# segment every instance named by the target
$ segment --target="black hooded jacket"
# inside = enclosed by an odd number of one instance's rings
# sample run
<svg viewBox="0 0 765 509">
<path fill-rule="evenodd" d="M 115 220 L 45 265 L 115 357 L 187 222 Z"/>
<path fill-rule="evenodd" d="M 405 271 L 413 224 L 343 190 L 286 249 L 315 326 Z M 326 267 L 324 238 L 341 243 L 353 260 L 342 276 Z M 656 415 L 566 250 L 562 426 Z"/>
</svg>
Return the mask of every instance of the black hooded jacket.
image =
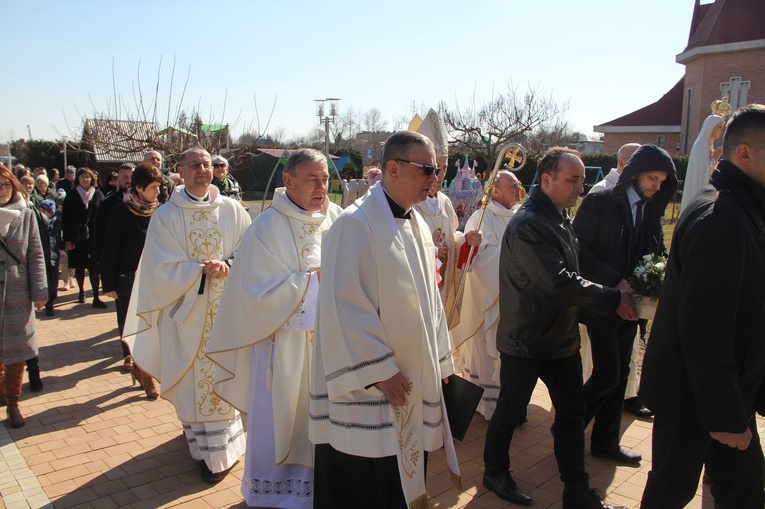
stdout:
<svg viewBox="0 0 765 509">
<path fill-rule="evenodd" d="M 587 195 L 582 202 L 572 222 L 580 245 L 580 268 L 582 277 L 594 282 L 613 287 L 631 274 L 641 257 L 647 254 L 666 254 L 663 231 L 663 213 L 674 195 L 678 185 L 675 167 L 668 153 L 655 145 L 642 145 L 632 156 L 625 167 L 615 187 L 596 191 Z M 638 253 L 633 246 L 634 229 L 632 209 L 628 200 L 627 190 L 639 174 L 654 171 L 667 172 L 667 178 L 651 200 L 644 204 L 643 221 L 645 240 L 642 251 Z"/>
</svg>

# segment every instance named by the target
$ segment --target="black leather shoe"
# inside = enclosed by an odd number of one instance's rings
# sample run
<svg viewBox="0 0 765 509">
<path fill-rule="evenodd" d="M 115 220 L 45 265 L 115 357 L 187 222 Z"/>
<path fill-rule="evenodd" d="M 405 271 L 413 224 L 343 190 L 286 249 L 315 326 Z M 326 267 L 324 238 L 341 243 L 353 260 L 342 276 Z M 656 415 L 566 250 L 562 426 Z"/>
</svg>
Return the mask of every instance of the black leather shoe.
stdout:
<svg viewBox="0 0 765 509">
<path fill-rule="evenodd" d="M 94 299 L 92 305 L 94 308 L 103 309 L 107 309 L 107 304 L 99 299 Z"/>
<path fill-rule="evenodd" d="M 642 459 L 642 455 L 627 450 L 621 447 L 617 447 L 616 449 L 610 450 L 599 450 L 595 448 L 591 448 L 591 455 L 595 457 L 610 459 L 622 464 L 629 465 L 639 465 Z"/>
<path fill-rule="evenodd" d="M 210 470 L 204 463 L 201 468 L 201 474 L 202 480 L 206 482 L 211 484 L 215 484 L 223 480 L 229 473 L 233 467 L 233 466 L 221 472 L 212 473 Z"/>
<path fill-rule="evenodd" d="M 562 504 L 564 509 L 627 509 L 625 506 L 615 505 L 604 502 L 596 489 L 588 488 L 579 488 L 571 489 L 567 486 L 564 488 Z"/>
<path fill-rule="evenodd" d="M 642 402 L 639 397 L 636 397 L 624 400 L 624 409 L 636 416 L 642 418 L 646 418 L 651 417 L 654 415 L 652 411 L 647 408 Z"/>
<path fill-rule="evenodd" d="M 508 472 L 504 472 L 493 476 L 483 475 L 483 483 L 486 488 L 494 492 L 499 498 L 515 504 L 527 506 L 532 503 L 532 499 L 519 489 L 517 485 Z"/>
</svg>

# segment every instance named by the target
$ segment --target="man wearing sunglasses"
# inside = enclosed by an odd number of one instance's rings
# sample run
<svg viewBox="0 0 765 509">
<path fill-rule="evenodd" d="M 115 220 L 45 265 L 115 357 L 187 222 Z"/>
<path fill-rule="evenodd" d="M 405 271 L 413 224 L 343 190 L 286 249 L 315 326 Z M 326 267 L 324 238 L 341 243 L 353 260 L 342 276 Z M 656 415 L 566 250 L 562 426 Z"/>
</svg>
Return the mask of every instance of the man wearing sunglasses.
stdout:
<svg viewBox="0 0 765 509">
<path fill-rule="evenodd" d="M 315 446 L 315 508 L 405 508 L 427 504 L 425 481 L 427 453 L 445 447 L 450 469 L 455 476 L 460 475 L 443 403 L 441 382 L 454 372 L 444 310 L 438 293 L 432 237 L 426 223 L 412 207 L 426 199 L 436 178 L 436 155 L 431 140 L 417 133 L 403 130 L 389 137 L 383 152 L 382 180 L 334 222 L 323 243 L 322 270 L 312 369 L 309 436 Z"/>
</svg>

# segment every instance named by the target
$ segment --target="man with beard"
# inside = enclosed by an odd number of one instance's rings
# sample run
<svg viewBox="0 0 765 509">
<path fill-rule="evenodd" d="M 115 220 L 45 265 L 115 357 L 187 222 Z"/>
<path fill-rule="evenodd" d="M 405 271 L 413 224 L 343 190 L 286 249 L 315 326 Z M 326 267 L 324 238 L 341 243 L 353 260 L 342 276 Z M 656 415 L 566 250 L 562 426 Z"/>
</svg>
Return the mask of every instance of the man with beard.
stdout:
<svg viewBox="0 0 765 509">
<path fill-rule="evenodd" d="M 663 214 L 677 187 L 677 179 L 674 164 L 666 151 L 654 145 L 643 145 L 635 151 L 624 168 L 615 187 L 589 193 L 584 199 L 573 221 L 574 229 L 579 240 L 581 276 L 591 281 L 623 290 L 631 290 L 627 280 L 645 254 L 662 255 L 667 253 L 663 238 Z M 586 405 L 585 426 L 594 419 L 591 441 L 591 452 L 593 456 L 608 458 L 623 464 L 638 465 L 642 458 L 639 454 L 621 448 L 619 444 L 621 413 L 629 372 L 629 366 L 638 325 L 636 321 L 623 320 L 614 312 L 607 316 L 597 315 L 583 308 L 579 318 L 587 327 L 592 352 L 593 372 L 584 385 Z"/>
</svg>

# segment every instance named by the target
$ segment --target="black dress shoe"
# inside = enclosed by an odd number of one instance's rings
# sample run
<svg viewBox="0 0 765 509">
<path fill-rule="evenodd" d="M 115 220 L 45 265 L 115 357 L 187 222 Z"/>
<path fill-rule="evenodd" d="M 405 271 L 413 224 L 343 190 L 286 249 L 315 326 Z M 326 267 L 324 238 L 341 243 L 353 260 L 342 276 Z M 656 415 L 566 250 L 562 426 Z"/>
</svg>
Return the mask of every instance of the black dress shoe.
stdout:
<svg viewBox="0 0 765 509">
<path fill-rule="evenodd" d="M 508 472 L 503 472 L 494 476 L 483 475 L 483 483 L 486 488 L 494 492 L 499 498 L 515 504 L 527 506 L 532 503 L 532 499 L 519 489 L 517 485 Z"/>
<path fill-rule="evenodd" d="M 591 448 L 591 455 L 595 457 L 610 459 L 622 464 L 629 465 L 639 465 L 642 459 L 642 455 L 627 450 L 621 447 L 617 447 L 616 449 L 610 450 L 599 450 L 595 448 Z"/>
<path fill-rule="evenodd" d="M 647 408 L 642 402 L 639 397 L 635 397 L 624 400 L 624 409 L 628 411 L 634 415 L 641 418 L 646 418 L 651 417 L 654 415 L 652 411 Z"/>
<path fill-rule="evenodd" d="M 92 306 L 95 308 L 101 309 L 105 309 L 108 307 L 106 303 L 100 300 L 97 299 L 93 301 Z"/>
<path fill-rule="evenodd" d="M 213 473 L 207 466 L 207 465 L 203 463 L 201 469 L 201 474 L 202 480 L 206 482 L 211 484 L 215 484 L 223 480 L 229 473 L 233 467 L 233 466 L 221 472 L 217 472 Z"/>
</svg>

